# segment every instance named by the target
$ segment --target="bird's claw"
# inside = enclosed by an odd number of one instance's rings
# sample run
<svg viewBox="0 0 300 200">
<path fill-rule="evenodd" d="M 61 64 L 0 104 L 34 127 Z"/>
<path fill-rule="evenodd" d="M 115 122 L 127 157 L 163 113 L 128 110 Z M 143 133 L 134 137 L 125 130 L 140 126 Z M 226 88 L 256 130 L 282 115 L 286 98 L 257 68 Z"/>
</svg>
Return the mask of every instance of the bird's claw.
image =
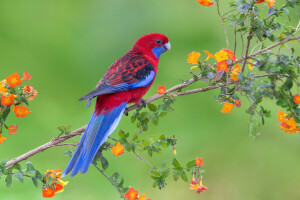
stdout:
<svg viewBox="0 0 300 200">
<path fill-rule="evenodd" d="M 147 104 L 145 100 L 143 99 L 141 99 L 141 101 L 142 107 L 146 108 L 146 104 Z"/>
<path fill-rule="evenodd" d="M 127 116 L 128 116 L 128 112 L 129 112 L 128 108 L 126 107 L 124 111 L 124 115 Z"/>
</svg>

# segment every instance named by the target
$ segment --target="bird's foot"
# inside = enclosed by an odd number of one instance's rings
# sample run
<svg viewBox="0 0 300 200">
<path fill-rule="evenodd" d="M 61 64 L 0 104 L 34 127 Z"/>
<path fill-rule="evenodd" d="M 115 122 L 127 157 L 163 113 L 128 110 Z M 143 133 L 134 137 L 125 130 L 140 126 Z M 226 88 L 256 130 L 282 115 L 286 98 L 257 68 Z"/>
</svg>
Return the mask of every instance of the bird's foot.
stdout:
<svg viewBox="0 0 300 200">
<path fill-rule="evenodd" d="M 146 108 L 146 104 L 147 104 L 145 100 L 143 99 L 141 99 L 141 101 L 142 107 Z"/>
<path fill-rule="evenodd" d="M 128 116 L 128 112 L 129 112 L 128 108 L 126 107 L 124 111 L 124 115 L 127 116 Z"/>
</svg>

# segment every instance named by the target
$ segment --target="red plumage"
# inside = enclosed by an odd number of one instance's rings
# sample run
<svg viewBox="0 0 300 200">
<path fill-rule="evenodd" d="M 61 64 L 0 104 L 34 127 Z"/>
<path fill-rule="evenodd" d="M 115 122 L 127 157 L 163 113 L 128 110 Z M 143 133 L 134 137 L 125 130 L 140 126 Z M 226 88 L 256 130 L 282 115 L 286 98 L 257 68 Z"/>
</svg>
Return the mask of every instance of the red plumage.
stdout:
<svg viewBox="0 0 300 200">
<path fill-rule="evenodd" d="M 155 75 L 156 75 L 158 66 L 159 58 L 156 57 L 152 51 L 153 48 L 157 46 L 161 46 L 165 44 L 169 41 L 167 37 L 161 34 L 155 33 L 145 35 L 138 40 L 136 42 L 132 48 L 124 55 L 110 66 L 103 77 L 99 82 L 98 87 L 103 84 L 116 85 L 121 84 L 125 81 L 128 83 L 133 83 L 137 81 L 134 77 L 134 73 L 140 70 L 144 67 L 149 63 L 154 67 Z M 108 94 L 99 95 L 96 102 L 95 111 L 96 114 L 104 114 L 109 111 L 118 106 L 123 102 L 134 103 L 139 104 L 142 98 L 152 85 L 154 78 L 153 78 L 152 82 L 147 86 L 121 92 Z M 163 44 L 159 45 L 155 42 L 158 40 L 161 40 Z M 123 79 L 128 75 L 128 78 Z"/>
<path fill-rule="evenodd" d="M 159 58 L 161 54 L 170 48 L 170 45 L 166 36 L 156 33 L 152 33 L 141 37 L 128 52 L 112 64 L 107 71 L 94 90 L 84 96 L 80 100 L 88 100 L 87 106 L 95 96 L 97 100 L 94 112 L 84 133 L 63 174 L 65 176 L 71 172 L 71 176 L 75 176 L 79 171 L 82 173 L 86 173 L 94 157 L 101 146 L 117 126 L 128 103 L 140 103 L 142 98 L 154 81 L 157 70 Z"/>
</svg>

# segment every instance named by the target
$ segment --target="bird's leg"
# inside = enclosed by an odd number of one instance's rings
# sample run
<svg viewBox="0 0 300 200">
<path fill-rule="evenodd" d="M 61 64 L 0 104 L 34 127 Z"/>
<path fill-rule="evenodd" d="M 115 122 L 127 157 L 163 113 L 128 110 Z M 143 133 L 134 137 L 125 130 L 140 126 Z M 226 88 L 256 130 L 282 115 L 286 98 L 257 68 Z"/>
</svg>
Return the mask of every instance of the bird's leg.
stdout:
<svg viewBox="0 0 300 200">
<path fill-rule="evenodd" d="M 146 108 L 146 104 L 147 104 L 145 100 L 143 99 L 141 99 L 141 101 L 142 107 Z"/>
<path fill-rule="evenodd" d="M 128 116 L 128 112 L 129 112 L 128 108 L 126 107 L 124 111 L 125 116 Z"/>
</svg>

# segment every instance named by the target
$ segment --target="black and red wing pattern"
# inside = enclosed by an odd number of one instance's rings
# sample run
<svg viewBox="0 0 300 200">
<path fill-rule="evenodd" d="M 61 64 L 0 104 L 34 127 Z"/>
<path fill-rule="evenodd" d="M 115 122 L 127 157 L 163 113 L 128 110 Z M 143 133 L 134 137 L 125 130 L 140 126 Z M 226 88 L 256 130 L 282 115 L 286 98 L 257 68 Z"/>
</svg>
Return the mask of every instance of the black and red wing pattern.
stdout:
<svg viewBox="0 0 300 200">
<path fill-rule="evenodd" d="M 140 87 L 145 87 L 149 85 L 153 80 L 155 76 L 154 66 L 148 61 L 139 53 L 131 50 L 119 59 L 112 64 L 108 69 L 103 77 L 95 89 L 78 100 L 81 101 L 89 98 L 89 103 L 91 99 L 97 96 L 104 94 L 115 93 L 134 89 Z"/>
</svg>

